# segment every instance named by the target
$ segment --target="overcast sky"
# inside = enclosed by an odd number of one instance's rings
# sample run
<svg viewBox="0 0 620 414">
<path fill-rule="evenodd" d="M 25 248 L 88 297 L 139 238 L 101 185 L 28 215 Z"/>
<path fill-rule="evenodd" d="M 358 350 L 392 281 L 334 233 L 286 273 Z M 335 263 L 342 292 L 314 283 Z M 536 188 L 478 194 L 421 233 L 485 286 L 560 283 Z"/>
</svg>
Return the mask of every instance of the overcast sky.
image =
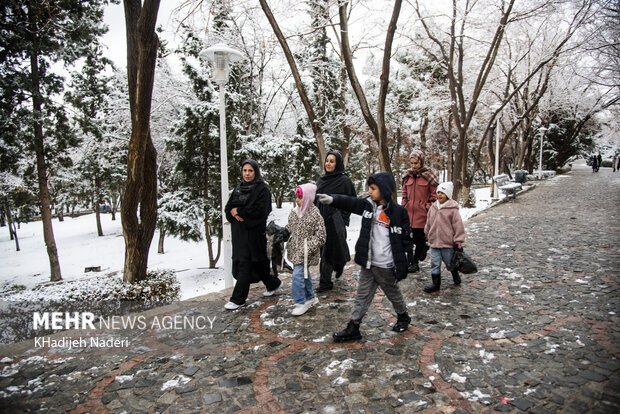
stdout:
<svg viewBox="0 0 620 414">
<path fill-rule="evenodd" d="M 125 21 L 123 4 L 122 1 L 118 4 L 111 4 L 106 7 L 104 15 L 104 22 L 109 26 L 109 31 L 103 37 L 103 43 L 108 47 L 104 52 L 105 56 L 111 59 L 118 68 L 126 67 L 126 44 Z M 163 26 L 167 32 L 172 32 L 176 29 L 170 18 L 172 10 L 177 6 L 180 0 L 163 0 L 160 5 L 157 22 L 157 26 Z"/>
</svg>

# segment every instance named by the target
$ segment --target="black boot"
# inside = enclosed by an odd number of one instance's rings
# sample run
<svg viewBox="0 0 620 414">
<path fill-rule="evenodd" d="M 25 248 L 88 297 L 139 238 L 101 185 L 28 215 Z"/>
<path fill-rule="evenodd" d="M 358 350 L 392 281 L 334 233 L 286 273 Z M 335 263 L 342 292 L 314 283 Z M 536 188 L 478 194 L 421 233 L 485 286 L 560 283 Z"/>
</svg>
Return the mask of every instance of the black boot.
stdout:
<svg viewBox="0 0 620 414">
<path fill-rule="evenodd" d="M 403 312 L 405 313 L 399 314 L 397 316 L 397 320 L 396 324 L 391 328 L 395 332 L 405 332 L 410 324 L 411 320 L 407 312 Z"/>
<path fill-rule="evenodd" d="M 425 293 L 430 293 L 435 292 L 440 290 L 441 276 L 442 275 L 431 275 L 432 277 L 432 284 L 424 288 Z"/>
<path fill-rule="evenodd" d="M 407 254 L 408 264 L 408 273 L 414 273 L 419 271 L 419 268 L 418 261 L 415 256 L 415 254 Z"/>
<path fill-rule="evenodd" d="M 333 337 L 335 342 L 340 342 L 354 340 L 358 340 L 362 338 L 359 328 L 360 322 L 356 321 L 350 320 L 346 328 L 342 331 L 333 333 Z"/>
<path fill-rule="evenodd" d="M 408 273 L 414 273 L 419 271 L 420 269 L 417 261 L 411 261 L 408 268 Z"/>
<path fill-rule="evenodd" d="M 453 281 L 455 285 L 460 285 L 461 283 L 461 279 L 459 275 L 458 271 L 455 270 L 451 271 L 451 272 L 453 279 Z"/>
</svg>

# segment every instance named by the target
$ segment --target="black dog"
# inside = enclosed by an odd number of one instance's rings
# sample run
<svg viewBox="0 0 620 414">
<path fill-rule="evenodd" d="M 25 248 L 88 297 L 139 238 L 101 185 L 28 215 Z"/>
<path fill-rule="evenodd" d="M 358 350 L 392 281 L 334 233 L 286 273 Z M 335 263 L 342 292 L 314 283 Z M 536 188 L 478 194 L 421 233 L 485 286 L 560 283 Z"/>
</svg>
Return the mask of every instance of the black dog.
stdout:
<svg viewBox="0 0 620 414">
<path fill-rule="evenodd" d="M 291 267 L 284 258 L 284 244 L 288 239 L 290 235 L 286 228 L 276 225 L 272 219 L 267 226 L 267 254 L 271 262 L 271 268 L 273 275 L 278 276 L 278 266 L 281 270 L 286 269 L 292 272 L 293 269 Z"/>
</svg>

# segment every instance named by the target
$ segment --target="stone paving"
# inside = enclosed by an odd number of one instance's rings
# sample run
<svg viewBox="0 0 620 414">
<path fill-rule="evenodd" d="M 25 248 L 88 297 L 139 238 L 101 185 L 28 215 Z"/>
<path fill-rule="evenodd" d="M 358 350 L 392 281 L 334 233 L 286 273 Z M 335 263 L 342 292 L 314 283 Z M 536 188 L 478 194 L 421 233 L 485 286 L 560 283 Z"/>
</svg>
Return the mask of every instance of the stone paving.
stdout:
<svg viewBox="0 0 620 414">
<path fill-rule="evenodd" d="M 146 328 L 65 331 L 51 336 L 56 339 L 65 337 L 127 340 L 128 347 L 36 347 L 32 340 L 0 348 L 0 406 L 3 412 L 140 413 L 409 413 L 521 412 L 542 413 L 620 413 L 620 194 L 620 174 L 603 168 L 597 175 L 579 168 L 568 175 L 546 181 L 512 201 L 500 203 L 468 221 L 465 249 L 476 259 L 480 273 L 464 276 L 462 286 L 455 287 L 444 270 L 441 292 L 428 295 L 421 290 L 430 281 L 428 258 L 420 271 L 401 283 L 413 321 L 406 334 L 397 334 L 390 331 L 396 317 L 387 299 L 380 293 L 362 324 L 363 341 L 334 344 L 330 335 L 345 326 L 353 306 L 358 266 L 349 265 L 333 291 L 319 295 L 320 305 L 299 318 L 291 316 L 290 275 L 284 275 L 285 286 L 280 295 L 264 299 L 260 285 L 250 291 L 249 306 L 233 312 L 222 310 L 227 297 L 225 292 L 145 312 Z M 165 320 L 163 316 L 214 321 L 199 329 L 155 329 L 150 322 Z"/>
</svg>

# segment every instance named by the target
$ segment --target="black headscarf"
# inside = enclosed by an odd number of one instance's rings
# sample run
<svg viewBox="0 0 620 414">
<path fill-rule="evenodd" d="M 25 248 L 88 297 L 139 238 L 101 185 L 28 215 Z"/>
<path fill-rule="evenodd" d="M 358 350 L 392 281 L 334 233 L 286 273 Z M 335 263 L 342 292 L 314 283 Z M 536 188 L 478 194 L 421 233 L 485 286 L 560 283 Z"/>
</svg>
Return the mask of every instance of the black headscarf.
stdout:
<svg viewBox="0 0 620 414">
<path fill-rule="evenodd" d="M 334 155 L 336 159 L 336 165 L 334 171 L 324 173 L 326 174 L 321 175 L 317 183 L 317 193 L 328 194 L 346 194 L 355 196 L 355 193 L 353 189 L 353 194 L 350 194 L 349 187 L 353 187 L 351 181 L 344 169 L 344 164 L 342 156 L 339 151 L 329 151 L 326 156 L 325 161 L 329 155 Z"/>
<path fill-rule="evenodd" d="M 254 160 L 250 159 L 246 159 L 241 164 L 241 170 L 245 164 L 250 164 L 254 170 L 255 176 L 251 182 L 247 182 L 242 178 L 240 182 L 231 195 L 231 207 L 240 207 L 246 205 L 254 189 L 264 183 L 260 171 L 258 163 Z"/>
<path fill-rule="evenodd" d="M 326 156 L 325 161 L 329 155 L 334 155 L 336 159 L 336 165 L 333 171 L 321 175 L 317 182 L 317 194 L 342 194 L 355 197 L 356 193 L 353 183 L 344 169 L 344 164 L 342 156 L 339 151 L 329 151 Z M 317 201 L 315 204 L 317 205 L 323 217 L 326 219 L 332 215 L 332 214 L 338 210 L 328 205 L 322 204 Z M 340 211 L 346 225 L 348 225 L 350 213 L 342 211 Z"/>
</svg>

